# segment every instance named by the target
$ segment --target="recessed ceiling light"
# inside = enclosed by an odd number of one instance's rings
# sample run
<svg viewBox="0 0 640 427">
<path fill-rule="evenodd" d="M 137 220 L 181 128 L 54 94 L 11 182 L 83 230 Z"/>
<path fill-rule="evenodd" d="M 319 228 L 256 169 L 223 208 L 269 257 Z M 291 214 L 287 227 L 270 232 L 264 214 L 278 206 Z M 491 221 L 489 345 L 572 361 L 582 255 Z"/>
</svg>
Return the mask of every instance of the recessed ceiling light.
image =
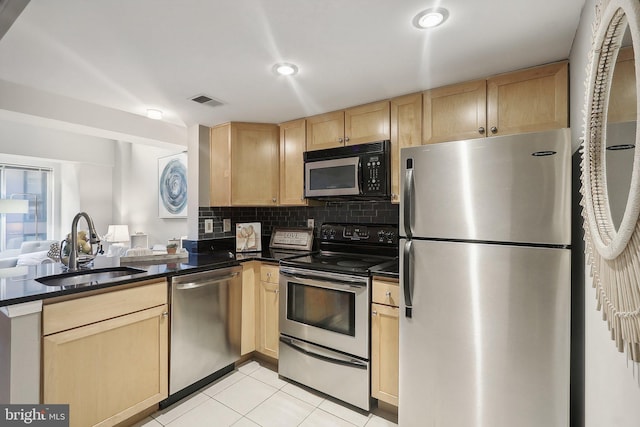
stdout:
<svg viewBox="0 0 640 427">
<path fill-rule="evenodd" d="M 159 110 L 155 109 L 147 109 L 147 117 L 151 119 L 157 120 L 161 120 L 163 116 L 163 112 Z"/>
<path fill-rule="evenodd" d="M 273 69 L 277 74 L 287 76 L 291 76 L 297 74 L 298 70 L 298 68 L 295 64 L 287 63 L 279 63 L 274 65 Z"/>
<path fill-rule="evenodd" d="M 421 12 L 414 17 L 413 22 L 414 26 L 420 29 L 434 28 L 442 24 L 448 17 L 449 13 L 447 9 L 441 8 L 430 8 Z"/>
</svg>

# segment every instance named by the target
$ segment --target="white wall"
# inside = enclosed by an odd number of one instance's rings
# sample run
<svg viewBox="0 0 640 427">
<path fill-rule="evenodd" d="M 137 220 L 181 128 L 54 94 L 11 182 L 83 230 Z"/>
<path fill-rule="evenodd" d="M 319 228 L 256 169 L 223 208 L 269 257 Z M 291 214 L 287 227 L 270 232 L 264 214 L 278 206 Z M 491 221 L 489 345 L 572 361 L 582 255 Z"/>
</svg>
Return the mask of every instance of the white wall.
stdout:
<svg viewBox="0 0 640 427">
<path fill-rule="evenodd" d="M 149 245 L 158 243 L 165 244 L 168 239 L 187 235 L 187 219 L 158 219 L 157 196 L 158 192 L 157 173 L 158 158 L 184 151 L 185 146 L 166 144 L 162 147 L 116 141 L 0 119 L 0 162 L 50 167 L 54 169 L 54 191 L 60 200 L 54 207 L 54 222 L 53 233 L 48 238 L 61 240 L 70 232 L 72 220 L 76 213 L 86 211 L 93 219 L 98 233 L 105 234 L 109 224 L 128 224 L 131 232 L 141 231 L 149 234 Z M 81 219 L 80 228 L 86 227 Z"/>
<path fill-rule="evenodd" d="M 625 354 L 617 352 L 601 313 L 596 310 L 595 293 L 587 265 L 585 291 L 585 427 L 640 427 L 640 366 L 627 362 Z M 591 27 L 594 16 L 595 0 L 587 0 L 585 5 L 570 57 L 571 71 L 571 123 L 573 144 L 577 148 L 578 138 L 582 135 L 584 95 L 585 91 L 584 84 L 586 76 L 587 55 L 591 46 Z"/>
<path fill-rule="evenodd" d="M 120 147 L 118 151 L 120 157 L 117 163 L 131 165 L 128 172 L 124 171 L 123 176 L 123 184 L 120 193 L 121 218 L 124 224 L 129 225 L 130 233 L 141 232 L 148 234 L 149 245 L 160 244 L 166 244 L 169 239 L 187 235 L 187 218 L 165 219 L 158 217 L 158 158 L 179 153 L 185 151 L 185 147 L 177 146 L 170 148 L 153 147 L 140 144 L 119 143 Z M 197 212 L 189 212 L 189 215 L 197 215 Z"/>
<path fill-rule="evenodd" d="M 48 238 L 53 239 L 62 239 L 70 230 L 73 217 L 78 211 L 85 210 L 94 218 L 99 232 L 106 232 L 106 226 L 111 222 L 112 182 L 113 178 L 114 152 L 113 141 L 56 130 L 38 127 L 20 123 L 0 120 L 0 162 L 37 166 L 49 167 L 54 170 L 54 193 L 60 195 L 59 203 L 54 204 L 53 227 Z"/>
</svg>

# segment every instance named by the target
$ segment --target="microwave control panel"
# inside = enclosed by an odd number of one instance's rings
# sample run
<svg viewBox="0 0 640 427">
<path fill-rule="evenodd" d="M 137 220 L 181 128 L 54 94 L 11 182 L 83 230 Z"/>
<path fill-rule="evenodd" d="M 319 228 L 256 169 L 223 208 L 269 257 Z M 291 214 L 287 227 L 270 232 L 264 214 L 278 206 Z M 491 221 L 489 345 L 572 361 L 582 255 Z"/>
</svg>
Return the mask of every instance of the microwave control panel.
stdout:
<svg viewBox="0 0 640 427">
<path fill-rule="evenodd" d="M 364 158 L 362 162 L 363 168 L 363 180 L 364 192 L 367 194 L 385 193 L 387 184 L 387 173 L 384 160 L 382 154 L 378 155 L 369 155 Z"/>
</svg>

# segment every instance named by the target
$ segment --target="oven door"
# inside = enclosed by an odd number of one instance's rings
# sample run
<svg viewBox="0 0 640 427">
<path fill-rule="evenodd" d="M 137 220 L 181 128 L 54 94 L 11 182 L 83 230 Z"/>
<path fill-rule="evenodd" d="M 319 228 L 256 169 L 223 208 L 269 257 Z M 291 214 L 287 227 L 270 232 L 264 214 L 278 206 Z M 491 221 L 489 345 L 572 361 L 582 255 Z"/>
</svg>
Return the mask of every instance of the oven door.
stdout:
<svg viewBox="0 0 640 427">
<path fill-rule="evenodd" d="M 280 332 L 292 337 L 369 360 L 369 277 L 364 277 L 300 269 L 292 267 L 280 267 Z"/>
<path fill-rule="evenodd" d="M 350 157 L 308 162 L 305 163 L 305 197 L 325 197 L 351 195 L 359 195 L 361 192 L 361 184 L 360 157 Z"/>
</svg>

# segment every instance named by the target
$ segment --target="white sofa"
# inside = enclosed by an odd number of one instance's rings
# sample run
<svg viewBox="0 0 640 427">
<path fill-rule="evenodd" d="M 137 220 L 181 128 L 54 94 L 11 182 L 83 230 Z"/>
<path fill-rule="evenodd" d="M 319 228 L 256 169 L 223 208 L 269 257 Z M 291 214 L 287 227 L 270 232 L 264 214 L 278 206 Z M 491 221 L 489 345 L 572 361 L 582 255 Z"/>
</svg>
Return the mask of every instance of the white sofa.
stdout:
<svg viewBox="0 0 640 427">
<path fill-rule="evenodd" d="M 0 268 L 7 268 L 14 267 L 18 265 L 32 265 L 41 263 L 48 260 L 46 255 L 53 243 L 60 243 L 55 240 L 40 240 L 38 241 L 27 241 L 22 243 L 19 249 L 11 249 L 0 252 Z"/>
</svg>

